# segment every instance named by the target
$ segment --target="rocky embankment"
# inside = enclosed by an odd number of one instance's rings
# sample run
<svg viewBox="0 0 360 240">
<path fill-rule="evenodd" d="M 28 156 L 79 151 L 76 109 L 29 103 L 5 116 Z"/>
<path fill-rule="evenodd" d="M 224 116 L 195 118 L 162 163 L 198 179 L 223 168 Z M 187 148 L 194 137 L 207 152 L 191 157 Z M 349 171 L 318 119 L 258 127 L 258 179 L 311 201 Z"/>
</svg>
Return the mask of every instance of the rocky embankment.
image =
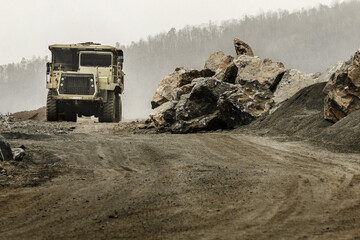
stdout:
<svg viewBox="0 0 360 240">
<path fill-rule="evenodd" d="M 359 94 L 356 81 L 358 68 L 356 58 L 345 63 L 339 63 L 322 73 L 308 74 L 295 69 L 286 69 L 284 64 L 267 59 L 261 59 L 255 56 L 241 55 L 234 57 L 225 55 L 221 52 L 216 52 L 209 57 L 202 70 L 189 69 L 184 67 L 177 68 L 174 72 L 165 77 L 160 83 L 151 103 L 153 110 L 150 115 L 150 122 L 158 128 L 175 133 L 186 133 L 206 130 L 229 129 L 248 124 L 266 113 L 272 113 L 286 101 L 300 90 L 313 84 L 324 82 L 328 82 L 326 89 L 327 94 L 325 108 L 325 118 L 332 120 L 329 116 L 329 112 L 337 111 L 336 102 L 348 105 L 349 110 L 344 109 L 339 116 L 344 116 L 356 109 L 360 109 Z M 346 74 L 348 80 L 340 81 Z M 337 79 L 341 84 L 332 83 Z M 343 89 L 341 94 L 338 89 Z M 344 73 L 350 70 L 350 74 Z M 336 93 L 341 95 L 335 97 Z"/>
</svg>

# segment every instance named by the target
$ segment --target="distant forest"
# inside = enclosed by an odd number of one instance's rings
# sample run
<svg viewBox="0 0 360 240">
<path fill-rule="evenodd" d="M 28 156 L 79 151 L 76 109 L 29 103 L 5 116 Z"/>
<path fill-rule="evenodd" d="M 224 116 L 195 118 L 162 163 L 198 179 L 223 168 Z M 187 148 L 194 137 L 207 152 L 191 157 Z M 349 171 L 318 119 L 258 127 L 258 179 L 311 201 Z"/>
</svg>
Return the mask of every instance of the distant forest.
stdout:
<svg viewBox="0 0 360 240">
<path fill-rule="evenodd" d="M 167 32 L 148 37 L 147 39 L 132 43 L 128 46 L 117 45 L 123 48 L 125 58 L 124 67 L 125 75 L 124 118 L 144 118 L 149 114 L 151 98 L 162 78 L 179 66 L 201 69 L 211 53 L 221 51 L 229 55 L 235 55 L 233 44 L 233 38 L 239 38 L 250 45 L 257 56 L 283 62 L 286 68 L 295 68 L 307 72 L 315 72 L 322 71 L 339 61 L 347 60 L 360 46 L 360 1 L 349 1 L 339 4 L 335 4 L 330 7 L 322 5 L 316 8 L 289 13 L 288 11 L 267 12 L 256 16 L 246 16 L 237 20 L 231 20 L 217 24 L 210 23 L 200 26 L 187 26 L 182 29 L 171 29 Z M 38 58 L 28 60 L 24 59 L 19 63 L 0 66 L 0 112 L 26 110 L 45 105 L 46 90 L 45 85 L 45 63 L 48 59 Z"/>
</svg>

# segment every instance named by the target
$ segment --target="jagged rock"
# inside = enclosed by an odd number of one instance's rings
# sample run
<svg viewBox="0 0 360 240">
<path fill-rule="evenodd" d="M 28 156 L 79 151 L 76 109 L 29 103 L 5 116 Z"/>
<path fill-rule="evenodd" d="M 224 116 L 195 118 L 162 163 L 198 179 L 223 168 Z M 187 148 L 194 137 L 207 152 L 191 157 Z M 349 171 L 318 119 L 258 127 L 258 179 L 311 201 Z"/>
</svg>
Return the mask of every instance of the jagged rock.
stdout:
<svg viewBox="0 0 360 240">
<path fill-rule="evenodd" d="M 13 159 L 17 161 L 21 161 L 24 158 L 25 154 L 25 150 L 22 148 L 12 148 Z"/>
<path fill-rule="evenodd" d="M 238 72 L 238 68 L 235 64 L 234 62 L 231 63 L 225 67 L 226 68 L 217 73 L 214 77 L 221 81 L 234 84 L 237 77 Z"/>
<path fill-rule="evenodd" d="M 360 109 L 360 48 L 351 58 L 351 59 L 344 63 L 331 77 L 324 89 L 324 93 L 326 94 L 325 100 L 324 115 L 325 119 L 335 122 L 343 118 L 352 112 L 356 110 Z"/>
<path fill-rule="evenodd" d="M 217 74 L 218 74 L 226 69 L 228 65 L 232 63 L 233 59 L 233 57 L 231 56 L 226 56 L 223 52 L 219 51 L 221 52 L 216 52 L 211 55 L 206 62 L 204 67 L 205 69 L 209 69 Z"/>
<path fill-rule="evenodd" d="M 234 85 L 238 87 L 235 91 L 231 91 L 224 93 L 218 101 L 218 105 L 221 110 L 221 114 L 224 119 L 230 119 L 234 117 L 233 113 L 237 113 L 240 114 L 235 121 L 234 126 L 236 122 L 238 123 L 247 124 L 254 119 L 262 115 L 263 113 L 268 112 L 273 105 L 273 95 L 271 91 L 257 81 L 256 80 L 251 82 L 249 81 L 242 85 Z M 233 110 L 236 109 L 236 111 Z"/>
<path fill-rule="evenodd" d="M 189 94 L 195 85 L 198 79 L 195 79 L 192 83 L 184 85 L 179 88 L 175 88 L 173 91 L 172 96 L 172 100 L 177 101 L 179 101 L 181 96 L 185 94 Z M 201 79 L 203 78 L 198 78 Z"/>
<path fill-rule="evenodd" d="M 214 77 L 221 81 L 227 82 L 230 83 L 235 83 L 235 81 L 237 74 L 238 70 L 237 66 L 233 63 L 233 59 L 235 59 L 231 56 L 227 56 L 222 52 L 217 52 L 212 54 L 206 62 L 204 67 L 205 69 L 209 69 L 215 72 L 215 73 Z"/>
<path fill-rule="evenodd" d="M 163 127 L 166 126 L 174 121 L 174 117 L 175 113 L 172 104 L 173 106 L 173 103 L 169 101 L 160 106 L 152 110 L 152 111 L 150 114 L 150 119 L 154 122 L 155 126 L 159 127 L 159 126 Z"/>
<path fill-rule="evenodd" d="M 201 116 L 213 113 L 217 108 L 217 101 L 222 94 L 227 91 L 234 90 L 236 87 L 230 84 L 222 82 L 214 78 L 205 78 L 195 84 L 195 85 L 189 94 L 185 94 L 181 96 L 180 101 L 176 104 L 175 108 L 176 112 L 176 121 L 193 119 Z"/>
<path fill-rule="evenodd" d="M 6 142 L 4 138 L 0 135 L 0 161 L 8 161 L 13 160 L 13 156 L 9 143 Z"/>
<path fill-rule="evenodd" d="M 317 83 L 316 79 L 317 79 L 315 75 L 313 74 L 308 74 L 295 69 L 290 69 L 285 71 L 285 73 L 278 85 L 274 93 L 274 100 L 276 104 L 280 103 L 288 99 L 301 89 L 313 84 Z"/>
<path fill-rule="evenodd" d="M 243 55 L 254 56 L 254 55 L 253 51 L 249 45 L 237 38 L 234 39 L 234 44 L 235 50 L 237 55 Z"/>
<path fill-rule="evenodd" d="M 201 77 L 210 77 L 215 74 L 212 70 L 206 69 L 199 71 L 182 67 L 180 68 L 176 68 L 174 72 L 162 79 L 151 102 L 152 108 L 154 109 L 158 107 L 172 98 L 172 93 L 174 89 L 190 83 L 193 79 Z"/>
<path fill-rule="evenodd" d="M 221 80 L 225 82 L 235 84 L 235 81 L 237 77 L 238 71 L 238 67 L 234 64 L 236 63 L 232 63 L 225 69 L 223 77 L 219 80 Z"/>
<path fill-rule="evenodd" d="M 273 92 L 276 88 L 278 83 L 279 83 L 285 72 L 285 69 L 283 64 L 279 62 L 273 62 L 269 59 L 260 60 L 260 58 L 243 55 L 240 55 L 234 59 L 234 63 L 238 69 L 237 77 L 234 83 L 239 83 L 241 84 L 247 81 L 251 81 L 256 80 L 260 83 L 268 88 Z"/>
<path fill-rule="evenodd" d="M 219 113 L 220 112 L 216 111 L 215 112 L 192 119 L 186 121 L 182 120 L 176 122 L 170 127 L 170 131 L 174 133 L 189 133 L 201 131 L 206 130 L 213 130 L 218 129 L 222 126 L 222 122 L 219 118 Z"/>
</svg>

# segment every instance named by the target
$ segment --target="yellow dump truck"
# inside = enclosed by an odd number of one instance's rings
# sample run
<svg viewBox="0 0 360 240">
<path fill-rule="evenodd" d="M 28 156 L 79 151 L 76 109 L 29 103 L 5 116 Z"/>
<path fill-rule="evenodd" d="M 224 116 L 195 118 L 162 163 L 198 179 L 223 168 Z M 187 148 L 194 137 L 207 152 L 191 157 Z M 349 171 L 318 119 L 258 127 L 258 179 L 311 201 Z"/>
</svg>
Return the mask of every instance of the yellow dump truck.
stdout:
<svg viewBox="0 0 360 240">
<path fill-rule="evenodd" d="M 123 56 L 123 51 L 115 47 L 97 44 L 97 43 L 88 42 L 77 44 L 60 44 L 50 45 L 49 48 L 52 54 L 52 61 L 47 64 L 47 69 L 46 86 L 48 90 L 46 115 L 48 121 L 56 121 L 60 120 L 76 122 L 77 116 L 94 116 L 99 118 L 99 122 L 117 122 L 121 121 L 122 111 L 121 95 L 124 89 Z"/>
</svg>

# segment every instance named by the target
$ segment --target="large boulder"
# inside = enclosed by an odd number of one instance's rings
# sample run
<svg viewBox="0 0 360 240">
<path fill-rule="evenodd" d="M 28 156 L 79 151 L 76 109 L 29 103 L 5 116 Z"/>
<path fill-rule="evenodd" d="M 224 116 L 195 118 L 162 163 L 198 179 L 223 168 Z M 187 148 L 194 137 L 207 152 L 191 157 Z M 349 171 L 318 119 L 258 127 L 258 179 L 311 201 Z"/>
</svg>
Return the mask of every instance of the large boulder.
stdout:
<svg viewBox="0 0 360 240">
<path fill-rule="evenodd" d="M 220 81 L 215 78 L 205 78 L 195 83 L 190 93 L 182 95 L 178 102 L 175 106 L 176 114 L 175 121 L 193 119 L 202 116 L 210 114 L 217 110 L 217 102 L 222 94 L 228 91 L 235 90 L 236 86 L 226 83 Z"/>
<path fill-rule="evenodd" d="M 210 69 L 210 70 L 215 72 L 215 73 L 214 77 L 221 81 L 232 83 L 234 83 L 237 75 L 237 68 L 233 62 L 234 57 L 230 56 L 226 56 L 223 52 L 219 51 L 221 52 L 216 52 L 211 55 L 207 60 L 204 67 L 206 69 Z"/>
<path fill-rule="evenodd" d="M 236 89 L 232 91 L 225 92 L 218 101 L 218 105 L 221 111 L 222 118 L 226 119 L 230 119 L 235 118 L 233 126 L 238 125 L 238 123 L 247 124 L 254 119 L 269 111 L 274 104 L 272 92 L 264 86 L 255 80 L 256 81 L 248 81 L 242 85 L 235 85 Z M 240 114 L 239 116 L 233 115 L 234 112 Z"/>
<path fill-rule="evenodd" d="M 235 50 L 237 55 L 243 55 L 254 56 L 253 50 L 251 48 L 248 44 L 237 38 L 234 39 L 234 44 Z"/>
<path fill-rule="evenodd" d="M 163 78 L 158 87 L 155 94 L 152 99 L 151 104 L 153 109 L 158 107 L 172 98 L 172 93 L 174 89 L 190 83 L 193 79 L 201 77 L 210 77 L 214 75 L 214 73 L 212 70 L 206 69 L 199 71 L 182 67 L 180 68 L 176 68 L 174 72 L 170 74 Z"/>
<path fill-rule="evenodd" d="M 173 122 L 174 116 L 174 110 L 172 107 L 172 103 L 173 102 L 169 101 L 165 103 L 156 108 L 151 111 L 150 116 L 151 121 L 155 124 L 156 127 L 163 127 Z"/>
<path fill-rule="evenodd" d="M 231 56 L 226 56 L 223 52 L 219 51 L 220 52 L 216 52 L 211 55 L 210 56 L 205 63 L 204 69 L 209 69 L 217 74 L 222 71 L 225 70 L 228 65 L 232 63 L 233 59 L 233 57 Z"/>
<path fill-rule="evenodd" d="M 221 81 L 230 83 L 235 84 L 235 81 L 237 77 L 238 73 L 238 67 L 234 64 L 236 63 L 232 62 L 214 76 L 216 78 Z"/>
<path fill-rule="evenodd" d="M 328 121 L 336 122 L 349 114 L 354 111 L 360 109 L 360 48 L 351 58 L 351 59 L 344 63 L 336 72 L 331 75 L 330 79 L 324 89 L 324 92 L 326 95 L 325 99 L 324 114 L 325 119 L 330 120 Z"/>
<path fill-rule="evenodd" d="M 234 58 L 234 63 L 238 69 L 237 77 L 234 83 L 238 83 L 242 84 L 244 82 L 257 80 L 261 84 L 273 91 L 276 89 L 277 85 L 280 81 L 285 73 L 285 69 L 283 64 L 279 62 L 273 62 L 269 59 L 262 60 L 257 57 L 253 57 L 245 55 L 241 55 Z"/>
</svg>

